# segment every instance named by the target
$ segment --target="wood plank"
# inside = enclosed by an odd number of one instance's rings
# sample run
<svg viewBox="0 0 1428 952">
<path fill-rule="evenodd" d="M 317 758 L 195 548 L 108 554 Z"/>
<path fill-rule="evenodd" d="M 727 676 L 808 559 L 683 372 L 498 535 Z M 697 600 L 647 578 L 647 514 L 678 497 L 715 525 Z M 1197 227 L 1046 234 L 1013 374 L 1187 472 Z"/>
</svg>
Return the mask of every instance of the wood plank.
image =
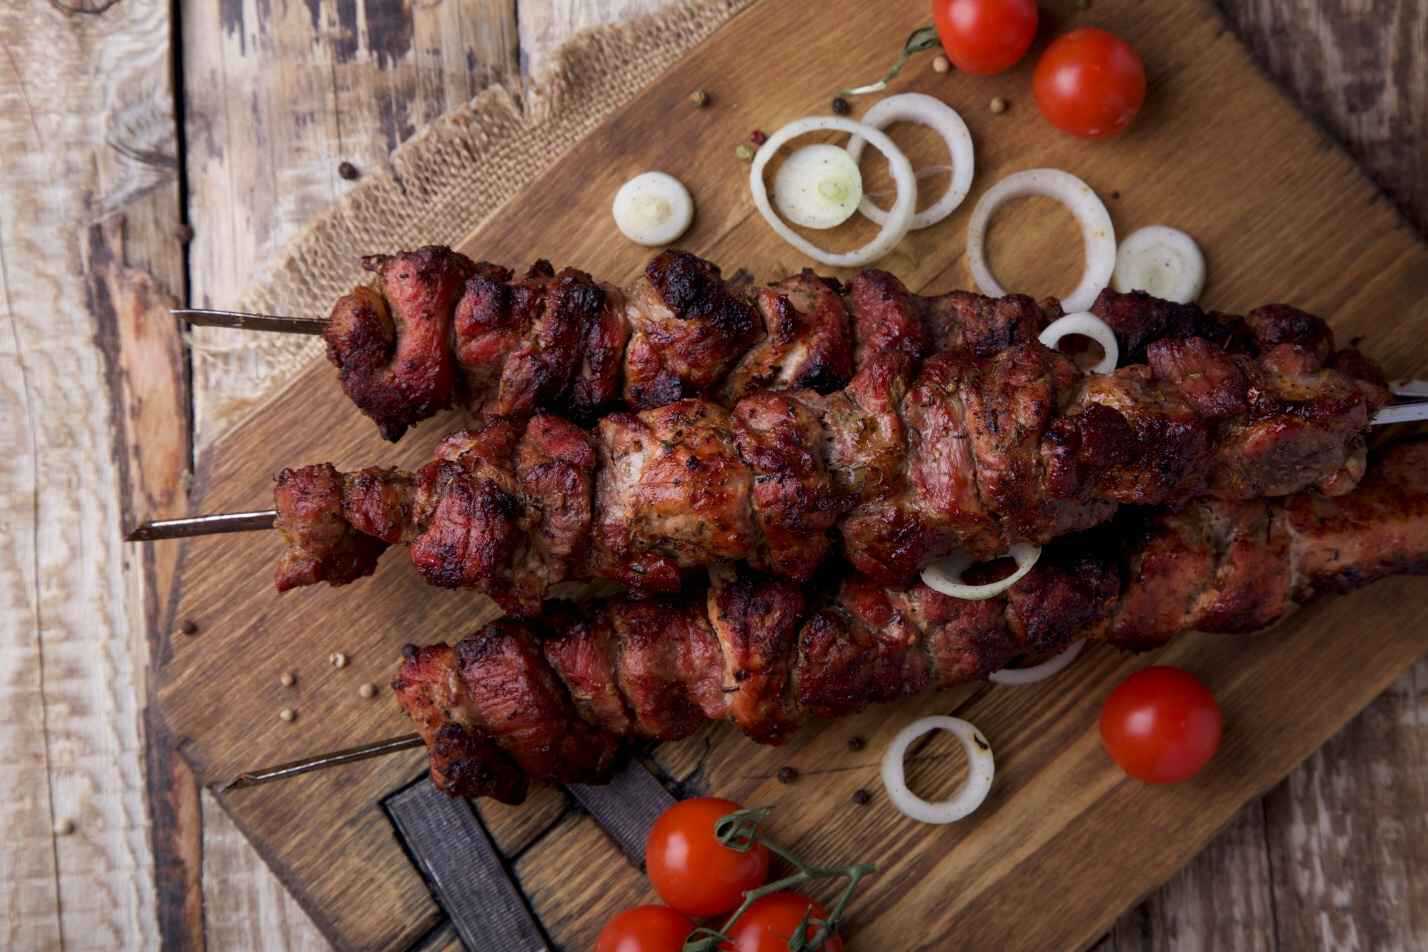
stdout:
<svg viewBox="0 0 1428 952">
<path fill-rule="evenodd" d="M 121 525 L 133 525 L 145 519 L 177 516 L 186 511 L 190 450 L 185 358 L 180 333 L 168 311 L 178 301 L 167 288 L 183 288 L 182 247 L 176 233 L 177 177 L 171 175 L 165 185 L 91 227 L 86 248 L 89 308 L 95 327 L 94 339 L 103 356 L 114 415 L 113 443 L 118 469 L 117 495 Z M 154 682 L 145 678 L 144 693 L 144 768 L 159 927 L 166 943 L 185 948 L 204 947 L 201 870 L 202 824 L 198 788 L 188 767 L 177 754 L 175 743 L 150 707 Z M 153 666 L 166 655 L 174 628 L 171 597 L 176 579 L 177 552 L 151 548 L 133 554 L 127 574 L 130 630 L 145 640 L 146 655 Z M 176 128 L 172 112 L 150 117 L 153 125 L 167 124 L 170 149 Z"/>
<path fill-rule="evenodd" d="M 572 813 L 519 859 L 515 867 L 516 876 L 537 917 L 558 948 L 573 950 L 593 949 L 600 929 L 614 914 L 629 906 L 660 902 L 644 875 L 627 861 L 619 849 L 591 818 Z"/>
<path fill-rule="evenodd" d="M 175 333 L 151 320 L 166 291 L 182 290 L 182 253 L 175 238 L 179 213 L 167 3 L 150 0 L 100 5 L 24 1 L 0 9 L 0 303 L 7 327 L 0 348 L 0 411 L 7 447 L 0 504 L 10 546 L 0 562 L 0 611 L 8 621 L 0 705 L 3 731 L 6 861 L 0 869 L 0 943 L 11 948 L 158 947 L 161 936 L 194 937 L 196 881 L 190 861 L 196 801 L 182 768 L 144 759 L 147 619 L 160 610 L 174 554 L 130 557 L 119 536 L 120 521 L 137 507 L 162 513 L 187 461 Z M 152 434 L 153 458 L 139 460 L 121 434 Z M 158 815 L 174 821 L 150 838 L 149 820 Z M 51 835 L 56 820 L 74 823 L 72 836 Z M 155 884 L 155 853 L 173 860 Z"/>
<path fill-rule="evenodd" d="M 188 144 L 189 216 L 194 228 L 191 301 L 203 304 L 233 304 L 273 254 L 354 184 L 339 174 L 341 162 L 351 162 L 362 173 L 385 168 L 389 151 L 438 115 L 466 101 L 493 78 L 516 71 L 514 0 L 457 0 L 415 4 L 384 0 L 360 4 L 330 0 L 228 0 L 183 4 L 184 71 Z M 265 394 L 304 342 L 274 339 L 259 341 L 241 333 L 204 328 L 193 332 L 193 389 L 198 439 L 208 441 Z M 261 932 L 289 936 L 294 948 L 315 947 L 324 943 L 294 903 L 268 901 L 277 884 L 253 852 L 234 840 L 241 836 L 231 824 L 219 824 L 209 836 L 208 853 L 245 865 L 219 869 L 209 860 L 210 882 L 225 881 L 227 889 L 208 889 L 210 927 L 224 935 L 254 909 L 277 917 L 258 922 Z M 523 815 L 533 828 L 554 818 L 538 809 Z"/>
<path fill-rule="evenodd" d="M 1248 44 L 1255 57 L 1301 106 L 1336 136 L 1423 233 L 1428 231 L 1428 59 L 1428 8 L 1421 3 L 1391 4 L 1368 16 L 1352 3 L 1305 0 L 1235 0 L 1220 4 L 1230 22 Z"/>
<path fill-rule="evenodd" d="M 1103 191 L 1122 191 L 1114 211 L 1120 227 L 1169 218 L 1202 236 L 1214 257 L 1210 303 L 1231 309 L 1261 303 L 1290 284 L 1296 301 L 1330 315 L 1345 335 L 1376 328 L 1368 347 L 1403 373 L 1426 364 L 1423 343 L 1408 325 L 1384 328 L 1378 315 L 1391 310 L 1421 319 L 1425 288 L 1422 249 L 1373 198 L 1373 191 L 1337 151 L 1301 146 L 1316 141 L 1281 98 L 1255 80 L 1241 50 L 1219 35 L 1220 23 L 1193 3 L 1147 19 L 1107 1 L 1095 8 L 1110 20 L 1134 22 L 1133 40 L 1178 81 L 1164 89 L 1142 128 L 1110 150 L 1088 150 L 1065 139 L 1051 139 L 1028 109 L 993 118 L 979 106 L 1023 78 L 937 80 L 928 70 L 912 71 L 900 87 L 933 89 L 963 110 L 982 146 L 983 184 L 1036 154 L 1036 161 L 1072 167 Z M 837 85 L 841 74 L 878 72 L 877 50 L 798 50 L 781 57 L 747 40 L 743 47 L 721 35 L 647 95 L 641 112 L 625 114 L 575 150 L 545 180 L 473 237 L 466 247 L 480 254 L 487 236 L 498 236 L 502 257 L 515 261 L 549 253 L 618 281 L 638 267 L 639 253 L 602 241 L 596 228 L 583 233 L 562 232 L 557 248 L 541 224 L 569 219 L 604 220 L 602 198 L 631 168 L 651 162 L 653 154 L 686 170 L 700 204 L 700 218 L 689 244 L 732 265 L 754 265 L 765 278 L 800 263 L 781 250 L 741 206 L 740 165 L 710 143 L 740 141 L 754 126 L 767 126 L 822 106 L 821 90 Z M 476 615 L 407 582 L 400 568 L 389 565 L 364 586 L 361 617 L 353 617 L 351 594 L 300 593 L 277 614 L 261 579 L 222 575 L 227 587 L 195 570 L 229 558 L 248 565 L 271 558 L 276 545 L 255 536 L 205 550 L 200 542 L 189 547 L 185 598 L 233 622 L 226 641 L 177 657 L 164 693 L 166 712 L 214 764 L 259 761 L 230 744 L 262 748 L 268 761 L 301 752 L 280 750 L 282 733 L 260 727 L 257 736 L 217 741 L 213 692 L 185 699 L 184 682 L 199 685 L 197 671 L 206 666 L 231 667 L 258 643 L 292 645 L 292 651 L 320 653 L 332 643 L 332 628 L 363 648 L 394 654 L 394 638 L 379 627 L 457 635 Z M 272 403 L 272 419 L 240 426 L 213 454 L 206 506 L 261 504 L 263 468 L 252 457 L 260 450 L 272 457 L 302 449 L 303 457 L 398 462 L 430 445 L 382 449 L 350 411 L 317 405 L 310 394 L 331 392 L 332 382 L 321 367 L 311 370 Z M 1033 290 L 1052 291 L 1066 273 L 1052 269 L 1053 253 L 1071 231 L 1060 219 L 1030 228 L 1037 207 L 1030 203 L 1011 210 L 997 231 L 999 263 Z M 1372 684 L 1337 685 L 1328 707 L 1300 718 L 1295 744 L 1325 736 L 1423 646 L 1393 640 L 1366 657 L 1345 654 Z M 961 227 L 955 223 L 909 241 L 893 265 L 917 285 L 964 283 L 956 263 Z M 1165 845 L 1144 868 L 1146 880 L 1167 876 L 1186 855 L 1165 852 L 1203 842 L 1255 789 L 1218 790 L 1201 820 Z M 1182 138 L 1243 135 L 1243 129 L 1292 141 L 1261 147 L 1267 155 L 1293 156 L 1287 166 L 1235 171 L 1230 150 L 1172 150 Z M 1024 762 L 1021 784 L 1040 768 L 1077 780 L 1094 765 L 1082 735 L 1057 757 L 1036 745 L 1046 763 Z M 797 35 L 788 8 L 768 4 L 734 24 L 763 39 Z M 365 710 L 304 731 L 303 742 L 321 750 L 322 733 L 345 734 L 361 720 L 369 729 L 359 737 L 381 736 L 385 717 Z M 1091 787 L 1102 799 L 1073 797 L 1063 810 L 1143 808 L 1119 788 Z M 1036 847 L 1064 860 L 1066 853 L 1090 854 L 1088 843 L 1052 824 Z M 1300 661 L 1307 642 L 1289 640 L 1289 646 L 1249 658 L 1251 672 Z M 1216 182 L 1240 182 L 1233 213 L 1193 201 Z M 900 32 L 922 13 L 910 4 L 861 31 L 865 34 Z M 709 87 L 724 108 L 698 113 L 682 108 L 688 88 Z M 800 77 L 780 98 L 768 96 L 769 62 Z M 1188 657 L 1226 664 L 1227 643 L 1207 642 Z M 992 915 L 987 892 L 969 889 L 963 913 Z M 1349 288 L 1336 278 L 1369 261 L 1376 279 Z M 259 798 L 242 805 L 230 804 L 242 816 L 284 817 Z M 1303 622 L 1327 656 L 1352 647 Z M 264 847 L 284 850 L 283 863 L 307 862 L 293 843 L 273 843 L 270 834 Z M 705 760 L 705 774 L 717 788 L 720 750 L 717 738 Z M 1259 762 L 1261 785 L 1290 765 L 1265 756 Z M 585 936 L 592 922 L 571 920 L 558 935 Z M 1359 613 L 1407 609 L 1360 598 Z M 1281 758 L 1308 752 L 1276 737 L 1274 749 Z M 1090 681 L 1075 699 L 1085 710 L 1095 709 Z M 837 9 L 854 27 L 872 12 Z M 698 145 L 683 158 L 670 151 L 685 138 Z M 1166 172 L 1150 182 L 1132 172 L 1152 166 Z M 896 850 L 899 838 L 878 837 L 878 849 Z M 920 899 L 904 898 L 903 916 L 918 911 Z M 222 697 L 222 705 L 254 706 L 240 697 Z M 1215 96 L 1216 84 L 1236 89 L 1236 97 Z M 1315 241 L 1332 223 L 1337 242 Z M 1096 668 L 1103 680 L 1124 669 Z M 904 861 L 913 867 L 926 860 L 916 852 Z M 544 837 L 522 860 L 544 851 Z M 1050 869 L 1044 851 L 1035 860 Z M 740 743 L 741 756 L 755 749 Z"/>
<path fill-rule="evenodd" d="M 548 947 L 546 938 L 509 873 L 496 845 L 468 801 L 451 799 L 438 791 L 427 778 L 383 801 L 390 818 L 437 897 L 453 928 L 469 949 L 504 949 L 510 952 L 540 952 Z"/>
<path fill-rule="evenodd" d="M 466 102 L 493 79 L 517 72 L 515 0 L 447 0 L 435 4 L 400 0 L 227 0 L 184 3 L 183 26 L 190 220 L 194 230 L 190 259 L 194 304 L 230 307 L 277 251 L 355 184 L 339 175 L 340 163 L 351 162 L 361 175 L 387 168 L 389 152 L 438 116 Z M 196 426 L 203 442 L 246 413 L 293 364 L 304 342 L 198 328 L 193 332 Z"/>
<path fill-rule="evenodd" d="M 606 784 L 597 785 L 575 784 L 568 787 L 569 792 L 621 851 L 632 865 L 643 867 L 645 856 L 645 843 L 650 829 L 659 815 L 674 803 L 674 799 L 651 771 L 636 759 L 628 763 Z"/>
<path fill-rule="evenodd" d="M 640 15 L 657 12 L 671 7 L 676 0 L 519 0 L 519 44 L 521 69 L 526 75 L 538 77 L 550 66 L 553 54 L 573 35 L 583 30 L 624 21 Z"/>
</svg>

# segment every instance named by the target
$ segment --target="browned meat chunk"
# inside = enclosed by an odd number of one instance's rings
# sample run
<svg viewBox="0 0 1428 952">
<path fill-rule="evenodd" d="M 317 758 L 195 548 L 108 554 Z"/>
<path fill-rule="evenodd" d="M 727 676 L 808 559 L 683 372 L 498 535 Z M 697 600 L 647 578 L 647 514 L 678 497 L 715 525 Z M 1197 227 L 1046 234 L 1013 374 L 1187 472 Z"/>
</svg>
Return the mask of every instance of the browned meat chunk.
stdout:
<svg viewBox="0 0 1428 952">
<path fill-rule="evenodd" d="M 278 591 L 325 582 L 337 587 L 372 574 L 387 543 L 378 538 L 364 534 L 349 523 L 343 512 L 343 478 L 331 464 L 320 464 L 294 469 L 284 469 L 277 476 L 274 494 L 277 517 L 275 524 L 287 547 L 277 565 L 275 583 Z"/>
<path fill-rule="evenodd" d="M 716 265 L 682 251 L 665 251 L 649 263 L 642 278 L 630 292 L 625 312 L 632 331 L 624 363 L 624 398 L 635 408 L 659 407 L 684 398 L 702 396 L 713 391 L 759 336 L 760 321 L 752 306 L 729 290 Z"/>
<path fill-rule="evenodd" d="M 696 401 L 684 401 L 637 415 L 617 414 L 604 418 L 597 429 L 601 462 L 596 488 L 595 544 L 597 561 L 611 576 L 640 591 L 676 590 L 679 570 L 749 556 L 756 536 L 751 507 L 752 475 L 739 456 L 728 413 L 715 405 Z"/>
<path fill-rule="evenodd" d="M 754 298 L 763 323 L 763 336 L 733 369 L 723 387 L 724 401 L 729 403 L 762 390 L 810 389 L 826 394 L 847 384 L 853 372 L 853 333 L 847 309 L 839 291 L 807 269 L 800 274 L 758 291 Z"/>
<path fill-rule="evenodd" d="M 338 367 L 344 391 L 363 412 L 376 421 L 385 439 L 396 441 L 408 427 L 452 405 L 455 397 L 455 364 L 449 342 L 454 309 L 465 281 L 477 267 L 467 258 L 444 247 L 432 246 L 412 252 L 366 258 L 363 265 L 380 277 L 380 291 L 362 287 L 338 300 L 324 332 L 329 360 Z"/>
<path fill-rule="evenodd" d="M 1181 511 L 1125 518 L 1110 528 L 1046 547 L 1037 566 L 1007 592 L 978 602 L 949 598 L 920 585 L 891 590 L 857 577 L 843 577 L 840 588 L 812 590 L 724 565 L 710 572 L 710 588 L 672 599 L 614 600 L 579 608 L 561 608 L 529 626 L 497 621 L 454 647 L 409 648 L 394 689 L 431 749 L 433 781 L 453 795 L 491 795 L 510 800 L 523 794 L 525 778 L 560 782 L 599 777 L 613 758 L 618 736 L 684 737 L 708 720 L 731 719 L 752 738 L 776 744 L 809 717 L 846 715 L 874 703 L 981 678 L 1005 666 L 1045 659 L 1080 638 L 1108 639 L 1129 647 L 1154 647 L 1189 627 L 1237 633 L 1270 625 L 1300 602 L 1325 592 L 1350 590 L 1394 572 L 1428 573 L 1428 441 L 1393 448 L 1373 465 L 1362 488 L 1334 500 L 1310 491 L 1280 502 L 1201 501 Z"/>
</svg>

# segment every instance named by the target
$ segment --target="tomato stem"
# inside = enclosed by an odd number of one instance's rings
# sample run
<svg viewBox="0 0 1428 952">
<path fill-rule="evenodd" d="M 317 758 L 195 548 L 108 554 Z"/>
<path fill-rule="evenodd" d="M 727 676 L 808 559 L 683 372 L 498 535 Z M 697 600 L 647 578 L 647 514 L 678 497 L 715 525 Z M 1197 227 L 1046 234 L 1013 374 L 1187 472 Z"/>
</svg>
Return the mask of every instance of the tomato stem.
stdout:
<svg viewBox="0 0 1428 952">
<path fill-rule="evenodd" d="M 856 864 L 840 867 L 824 867 L 810 864 L 766 837 L 760 831 L 759 824 L 770 812 L 770 808 L 746 808 L 722 817 L 715 824 L 716 837 L 723 846 L 745 853 L 759 843 L 796 869 L 794 873 L 744 893 L 744 900 L 717 931 L 703 926 L 695 930 L 685 942 L 682 952 L 715 952 L 720 943 L 732 941 L 727 934 L 755 901 L 765 896 L 813 881 L 827 879 L 847 879 L 826 920 L 811 917 L 811 907 L 788 943 L 790 952 L 816 952 L 838 931 L 847 904 L 861 879 L 877 870 L 875 864 Z M 817 926 L 812 937 L 806 934 L 807 926 Z"/>
<path fill-rule="evenodd" d="M 906 40 L 898 59 L 882 79 L 874 83 L 842 90 L 841 96 L 854 96 L 878 92 L 886 89 L 889 84 L 900 72 L 913 54 L 941 47 L 941 41 L 934 26 L 926 26 L 913 31 Z"/>
</svg>

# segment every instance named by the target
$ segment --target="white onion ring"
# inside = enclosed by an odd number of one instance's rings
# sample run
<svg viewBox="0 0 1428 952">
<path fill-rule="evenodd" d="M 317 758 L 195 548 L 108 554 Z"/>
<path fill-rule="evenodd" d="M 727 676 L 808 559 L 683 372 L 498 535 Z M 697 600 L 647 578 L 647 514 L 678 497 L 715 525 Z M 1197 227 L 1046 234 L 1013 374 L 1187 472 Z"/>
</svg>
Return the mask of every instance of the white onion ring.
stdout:
<svg viewBox="0 0 1428 952">
<path fill-rule="evenodd" d="M 750 184 L 755 205 L 777 234 L 796 249 L 820 263 L 834 267 L 858 267 L 873 262 L 887 253 L 907 234 L 914 216 L 917 197 L 916 181 L 910 162 L 893 141 L 880 131 L 857 121 L 834 116 L 811 116 L 789 123 L 768 137 L 754 157 L 750 174 Z M 819 248 L 798 234 L 774 213 L 763 179 L 763 172 L 770 159 L 783 144 L 800 135 L 819 130 L 833 130 L 864 137 L 886 156 L 899 191 L 886 223 L 872 241 L 850 252 L 836 253 Z"/>
<path fill-rule="evenodd" d="M 897 733 L 884 755 L 881 764 L 882 781 L 892 804 L 902 813 L 912 819 L 931 824 L 948 824 L 964 818 L 978 809 L 985 800 L 991 788 L 995 772 L 995 762 L 990 746 L 975 726 L 964 720 L 946 716 L 932 716 L 918 719 Z M 908 788 L 905 776 L 904 758 L 908 747 L 914 740 L 936 729 L 946 730 L 960 740 L 968 759 L 968 776 L 949 799 L 938 802 L 930 802 L 919 797 Z"/>
<path fill-rule="evenodd" d="M 1104 352 L 1104 358 L 1090 369 L 1091 373 L 1106 374 L 1113 372 L 1118 365 L 1119 355 L 1118 342 L 1110 326 L 1097 316 L 1088 312 L 1080 312 L 1066 315 L 1054 321 L 1043 330 L 1038 339 L 1041 344 L 1051 349 L 1056 349 L 1061 339 L 1069 335 L 1081 335 L 1090 337 L 1100 344 Z"/>
<path fill-rule="evenodd" d="M 1018 686 L 1036 683 L 1051 677 L 1068 667 L 1081 652 L 1085 644 L 1085 639 L 1074 642 L 1061 652 L 1045 662 L 1026 668 L 1005 668 L 988 675 L 989 680 L 997 684 Z"/>
<path fill-rule="evenodd" d="M 1113 279 L 1116 290 L 1123 292 L 1142 290 L 1161 298 L 1183 304 L 1196 300 L 1203 289 L 1206 276 L 1206 266 L 1203 254 L 1195 241 L 1184 231 L 1163 225 L 1150 225 L 1134 231 L 1120 242 Z"/>
<path fill-rule="evenodd" d="M 1109 284 L 1115 268 L 1117 248 L 1114 227 L 1105 205 L 1087 184 L 1070 173 L 1055 168 L 1039 168 L 1015 173 L 999 182 L 983 194 L 974 208 L 968 230 L 967 253 L 973 278 L 982 292 L 992 296 L 1003 296 L 1007 292 L 995 279 L 986 261 L 985 248 L 986 233 L 992 214 L 1009 199 L 1024 196 L 1039 196 L 1053 198 L 1063 203 L 1079 221 L 1085 243 L 1085 267 L 1080 281 L 1074 290 L 1062 300 L 1062 307 L 1069 312 L 1088 311 L 1099 293 Z"/>
<path fill-rule="evenodd" d="M 928 126 L 940 135 L 948 147 L 953 175 L 946 191 L 937 202 L 913 216 L 910 228 L 916 230 L 936 224 L 952 213 L 964 200 L 970 189 L 974 174 L 974 147 L 967 125 L 956 110 L 934 97 L 919 93 L 908 93 L 884 98 L 871 107 L 861 120 L 864 124 L 880 130 L 897 121 L 914 121 Z M 865 195 L 859 206 L 859 212 L 881 226 L 887 221 L 887 213 Z M 845 147 L 855 161 L 861 157 L 865 143 L 864 138 L 854 135 Z"/>
<path fill-rule="evenodd" d="M 1011 546 L 1007 555 L 1016 561 L 1018 568 L 1014 573 L 995 582 L 983 585 L 969 585 L 961 581 L 961 574 L 976 561 L 965 553 L 960 553 L 932 562 L 922 570 L 921 576 L 923 583 L 943 595 L 968 600 L 985 600 L 1000 594 L 1008 589 L 1027 574 L 1040 558 L 1042 547 L 1025 543 L 1018 543 Z"/>
</svg>

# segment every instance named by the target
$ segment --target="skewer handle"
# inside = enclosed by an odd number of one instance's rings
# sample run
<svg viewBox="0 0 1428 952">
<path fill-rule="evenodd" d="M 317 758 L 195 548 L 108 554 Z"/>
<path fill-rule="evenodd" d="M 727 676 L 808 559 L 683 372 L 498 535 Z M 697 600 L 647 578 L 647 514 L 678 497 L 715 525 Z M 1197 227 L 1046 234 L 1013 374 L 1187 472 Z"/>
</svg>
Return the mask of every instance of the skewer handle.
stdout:
<svg viewBox="0 0 1428 952">
<path fill-rule="evenodd" d="M 322 335 L 327 324 L 326 319 L 261 314 L 218 309 L 181 308 L 170 310 L 174 316 L 192 325 L 233 328 L 247 330 L 314 335 Z"/>
<path fill-rule="evenodd" d="M 423 746 L 423 739 L 415 733 L 338 751 L 319 755 L 267 768 L 243 773 L 215 789 L 217 793 L 279 781 L 312 771 L 361 761 L 408 749 Z"/>
<path fill-rule="evenodd" d="M 1399 380 L 1390 384 L 1390 392 L 1402 402 L 1386 407 L 1378 411 L 1371 420 L 1371 425 L 1376 426 L 1428 420 L 1428 380 Z"/>
<path fill-rule="evenodd" d="M 152 521 L 140 525 L 126 536 L 127 541 L 152 541 L 215 534 L 265 530 L 273 529 L 277 514 L 275 510 L 257 511 L 207 515 Z"/>
</svg>

